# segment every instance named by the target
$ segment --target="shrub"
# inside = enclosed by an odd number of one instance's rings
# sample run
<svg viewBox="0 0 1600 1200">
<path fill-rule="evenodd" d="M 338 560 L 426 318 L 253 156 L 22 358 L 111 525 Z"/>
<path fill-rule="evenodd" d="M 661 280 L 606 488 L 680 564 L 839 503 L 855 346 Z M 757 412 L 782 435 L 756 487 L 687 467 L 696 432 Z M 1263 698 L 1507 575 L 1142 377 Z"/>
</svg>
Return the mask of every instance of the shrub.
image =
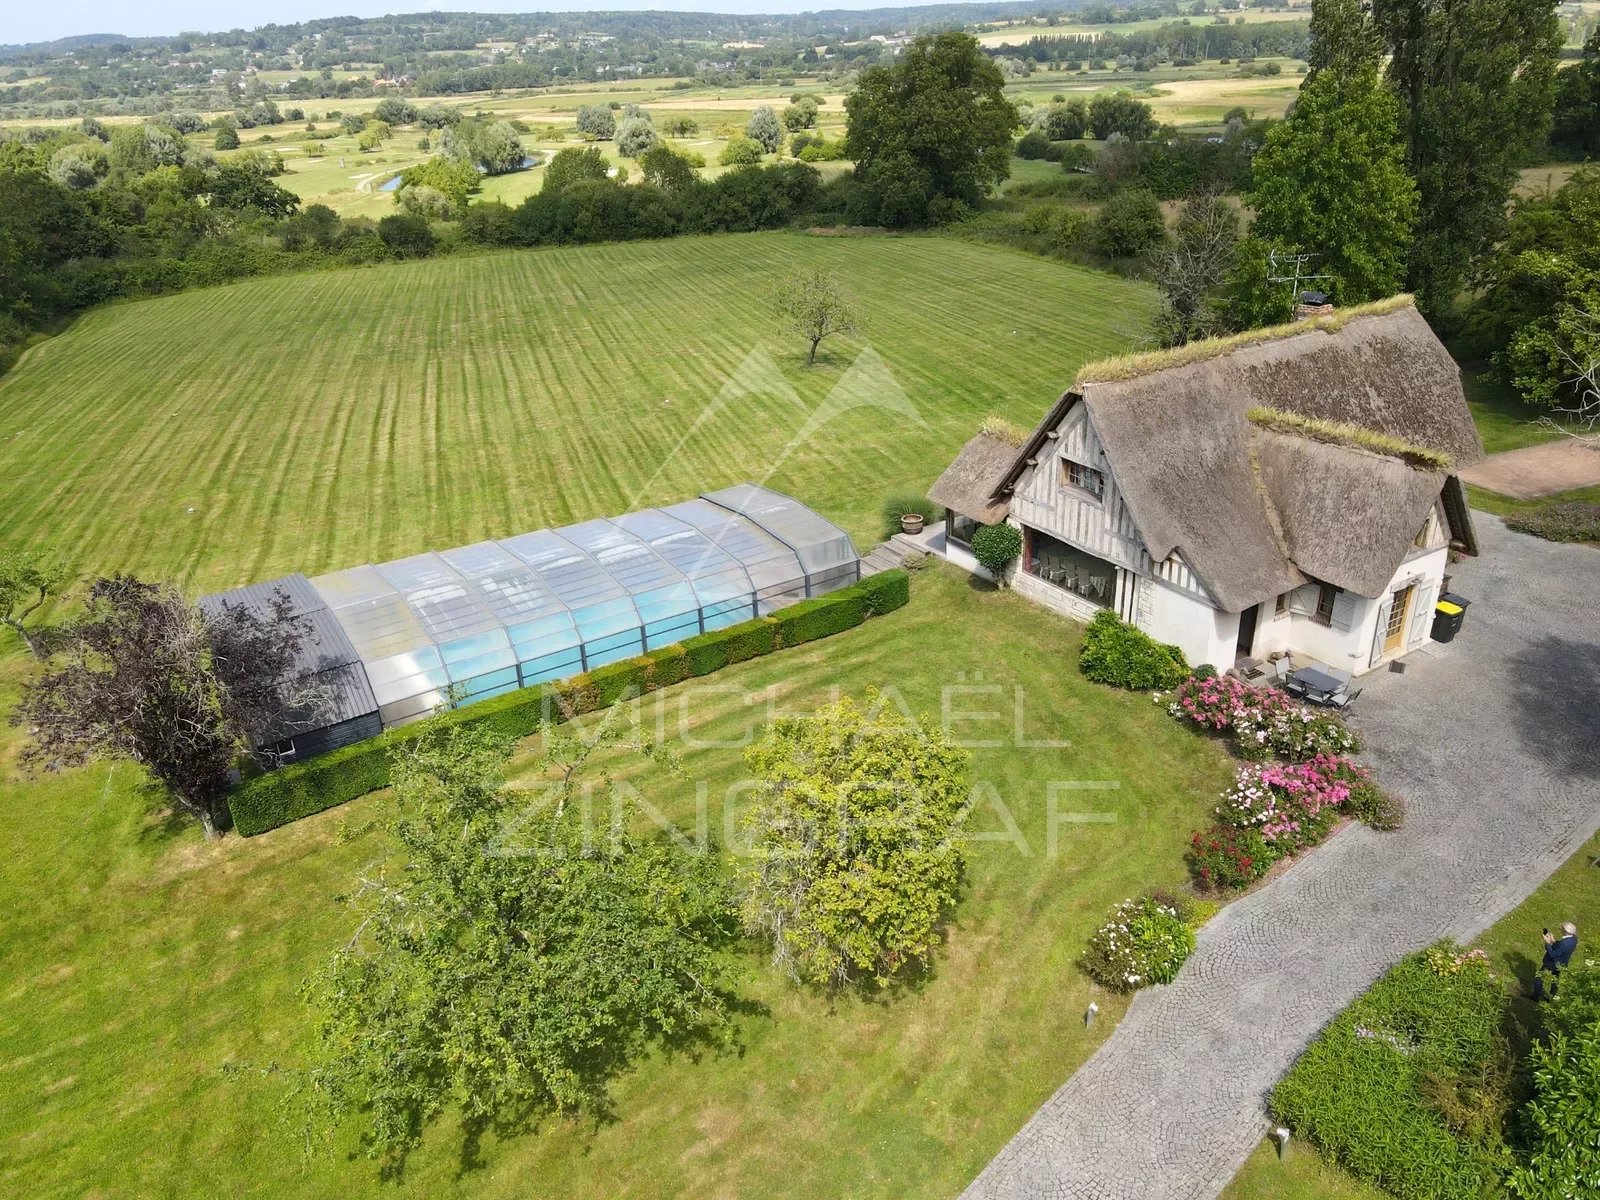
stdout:
<svg viewBox="0 0 1600 1200">
<path fill-rule="evenodd" d="M 240 141 L 238 134 L 233 128 L 225 126 L 217 131 L 214 140 L 214 148 L 218 150 L 226 150 L 239 149 Z"/>
<path fill-rule="evenodd" d="M 1350 794 L 1345 807 L 1350 816 L 1377 830 L 1390 831 L 1400 828 L 1404 821 L 1405 813 L 1404 803 L 1401 799 L 1388 793 L 1374 782 L 1366 771 L 1356 768 L 1362 777 L 1350 783 Z"/>
<path fill-rule="evenodd" d="M 461 726 L 483 727 L 512 740 L 528 737 L 563 718 L 563 707 L 580 714 L 720 669 L 726 665 L 838 632 L 908 603 L 909 585 L 906 572 L 895 570 L 874 575 L 854 585 L 779 612 L 706 634 L 557 683 L 535 685 L 439 714 L 427 720 L 244 781 L 228 798 L 235 830 L 248 837 L 338 805 L 389 785 L 391 753 L 436 730 Z"/>
<path fill-rule="evenodd" d="M 1321 756 L 1313 761 L 1295 764 L 1274 764 L 1241 768 L 1233 787 L 1224 793 L 1216 814 L 1220 824 L 1236 828 L 1255 828 L 1278 856 L 1321 842 L 1350 796 L 1350 786 L 1341 778 L 1340 761 Z"/>
<path fill-rule="evenodd" d="M 801 161 L 809 163 L 829 161 L 839 161 L 847 158 L 847 147 L 845 139 L 829 139 L 817 137 L 802 148 L 796 155 Z"/>
<path fill-rule="evenodd" d="M 1096 230 L 1100 249 L 1106 256 L 1117 258 L 1140 258 L 1159 246 L 1166 238 L 1165 220 L 1158 199 L 1148 191 L 1134 189 L 1120 192 L 1105 204 L 1096 219 Z"/>
<path fill-rule="evenodd" d="M 1514 530 L 1547 540 L 1562 542 L 1600 542 L 1600 503 L 1562 502 L 1544 506 L 1506 518 L 1506 525 Z"/>
<path fill-rule="evenodd" d="M 1102 610 L 1093 617 L 1085 634 L 1080 654 L 1080 667 L 1086 677 L 1096 682 L 1131 690 L 1160 690 L 1173 687 L 1186 677 L 1189 667 L 1179 647 L 1159 643 L 1145 633 L 1122 621 L 1110 610 Z"/>
<path fill-rule="evenodd" d="M 725 146 L 719 157 L 719 161 L 722 165 L 733 166 L 756 165 L 760 163 L 763 151 L 760 143 L 746 137 L 736 137 Z"/>
<path fill-rule="evenodd" d="M 1500 1174 L 1499 1118 L 1506 1110 L 1507 1052 L 1500 1031 L 1505 1018 L 1506 998 L 1480 953 L 1464 953 L 1448 941 L 1403 959 L 1323 1031 L 1271 1094 L 1273 1113 L 1344 1169 L 1405 1200 L 1449 1200 L 1493 1194 Z"/>
<path fill-rule="evenodd" d="M 1148 896 L 1122 902 L 1111 911 L 1105 924 L 1092 935 L 1080 962 L 1085 972 L 1102 985 L 1120 992 L 1130 992 L 1149 985 L 1171 983 L 1195 947 L 1195 933 L 1186 913 L 1162 898 Z"/>
<path fill-rule="evenodd" d="M 902 607 L 909 602 L 909 578 L 905 571 L 889 570 L 865 578 L 855 585 L 863 598 L 866 616 L 881 615 Z"/>
<path fill-rule="evenodd" d="M 942 518 L 944 511 L 942 507 L 931 502 L 924 496 L 914 493 L 894 493 L 886 499 L 882 508 L 884 536 L 888 537 L 901 531 L 901 518 L 906 515 L 919 514 L 929 525 Z"/>
<path fill-rule="evenodd" d="M 1530 1058 L 1535 1092 L 1522 1113 L 1531 1144 L 1527 1163 L 1510 1177 L 1510 1192 L 1523 1200 L 1555 1200 L 1600 1194 L 1600 1055 L 1600 974 L 1591 963 L 1568 970 L 1558 995 L 1545 1006 L 1546 1037 L 1531 1050 Z"/>
<path fill-rule="evenodd" d="M 1005 523 L 983 526 L 974 531 L 972 542 L 973 553 L 979 564 L 991 573 L 999 581 L 1003 583 L 1005 570 L 1020 553 L 1022 548 L 1021 534 L 1015 527 Z"/>
<path fill-rule="evenodd" d="M 1032 130 L 1023 136 L 1018 142 L 1015 148 L 1015 153 L 1018 158 L 1029 160 L 1037 160 L 1045 158 L 1051 144 L 1045 134 L 1037 130 Z"/>
<path fill-rule="evenodd" d="M 1256 828 L 1240 828 L 1219 824 L 1193 835 L 1188 859 L 1191 872 L 1199 886 L 1210 891 L 1223 892 L 1243 889 L 1262 877 L 1281 856 Z"/>
</svg>

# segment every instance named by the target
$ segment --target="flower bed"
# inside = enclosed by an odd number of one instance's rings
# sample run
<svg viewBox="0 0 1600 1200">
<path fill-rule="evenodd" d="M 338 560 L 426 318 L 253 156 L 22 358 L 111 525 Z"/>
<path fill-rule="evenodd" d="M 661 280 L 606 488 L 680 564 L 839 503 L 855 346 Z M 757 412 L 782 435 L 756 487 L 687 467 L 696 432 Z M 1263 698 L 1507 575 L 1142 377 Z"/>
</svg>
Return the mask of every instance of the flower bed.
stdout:
<svg viewBox="0 0 1600 1200">
<path fill-rule="evenodd" d="M 1281 690 L 1270 686 L 1257 687 L 1233 676 L 1193 676 L 1182 682 L 1167 702 L 1168 713 L 1203 730 L 1227 735 L 1237 756 L 1254 762 L 1275 757 L 1297 762 L 1322 754 L 1349 754 L 1360 750 L 1359 738 L 1336 717 L 1295 701 Z M 1167 698 L 1158 694 L 1157 702 Z"/>
<path fill-rule="evenodd" d="M 1106 922 L 1091 938 L 1080 962 L 1087 974 L 1105 986 L 1119 992 L 1130 992 L 1151 984 L 1171 982 L 1195 947 L 1194 920 L 1201 910 L 1190 900 L 1164 895 L 1125 900 L 1112 910 Z"/>
<path fill-rule="evenodd" d="M 1254 764 L 1241 768 L 1234 786 L 1222 795 L 1213 828 L 1196 833 L 1191 840 L 1190 867 L 1198 885 L 1212 891 L 1238 890 L 1261 878 L 1275 862 L 1322 842 L 1342 815 L 1363 815 L 1353 801 L 1382 794 L 1372 782 L 1369 772 L 1343 756 L 1319 754 L 1304 762 Z"/>
</svg>

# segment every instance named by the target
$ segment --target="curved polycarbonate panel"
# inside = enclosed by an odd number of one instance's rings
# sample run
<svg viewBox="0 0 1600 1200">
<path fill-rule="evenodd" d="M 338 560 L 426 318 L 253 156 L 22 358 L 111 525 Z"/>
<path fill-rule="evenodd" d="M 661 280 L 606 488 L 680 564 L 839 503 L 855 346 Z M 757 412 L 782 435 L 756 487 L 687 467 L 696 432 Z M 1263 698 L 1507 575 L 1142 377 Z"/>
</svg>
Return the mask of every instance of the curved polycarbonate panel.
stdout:
<svg viewBox="0 0 1600 1200">
<path fill-rule="evenodd" d="M 701 498 L 750 520 L 794 551 L 806 573 L 809 594 L 817 595 L 859 580 L 859 563 L 853 544 L 843 530 L 792 498 L 753 484 L 740 485 L 705 494 Z"/>
<path fill-rule="evenodd" d="M 744 484 L 663 509 L 647 509 L 626 515 L 333 572 L 308 581 L 307 595 L 324 606 L 364 670 L 383 725 L 405 724 L 444 707 L 568 676 L 735 623 L 853 581 L 860 575 L 854 548 L 838 528 L 786 496 Z"/>
<path fill-rule="evenodd" d="M 704 500 L 692 500 L 668 507 L 662 511 L 698 529 L 715 546 L 740 563 L 750 578 L 759 613 L 766 613 L 804 598 L 807 594 L 804 571 L 795 552 L 750 520 L 723 507 Z"/>
</svg>

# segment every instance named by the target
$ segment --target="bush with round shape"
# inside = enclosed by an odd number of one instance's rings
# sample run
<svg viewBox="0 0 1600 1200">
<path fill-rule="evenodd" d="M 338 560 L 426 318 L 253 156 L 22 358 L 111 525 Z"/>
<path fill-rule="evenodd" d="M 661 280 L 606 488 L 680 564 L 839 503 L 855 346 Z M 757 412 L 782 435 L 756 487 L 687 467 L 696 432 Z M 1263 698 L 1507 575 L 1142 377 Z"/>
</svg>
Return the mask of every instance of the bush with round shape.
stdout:
<svg viewBox="0 0 1600 1200">
<path fill-rule="evenodd" d="M 1026 160 L 1039 160 L 1044 158 L 1050 146 L 1050 141 L 1040 130 L 1031 130 L 1020 139 L 1015 148 L 1016 157 Z"/>
<path fill-rule="evenodd" d="M 1148 896 L 1124 901 L 1112 909 L 1105 924 L 1092 935 L 1079 963 L 1087 973 L 1100 984 L 1118 992 L 1131 992 L 1150 985 L 1171 983 L 1195 947 L 1195 932 L 1186 914 L 1168 898 Z"/>
<path fill-rule="evenodd" d="M 648 119 L 641 116 L 625 118 L 616 131 L 616 145 L 618 153 L 628 158 L 637 158 L 656 146 L 658 140 L 656 130 Z"/>
<path fill-rule="evenodd" d="M 1219 824 L 1192 836 L 1188 862 L 1197 886 L 1210 892 L 1227 892 L 1241 890 L 1262 877 L 1281 856 L 1256 828 L 1240 828 Z"/>
<path fill-rule="evenodd" d="M 759 165 L 763 152 L 760 144 L 749 138 L 740 137 L 732 140 L 725 146 L 719 157 L 720 164 L 726 166 L 748 166 Z"/>
<path fill-rule="evenodd" d="M 1006 570 L 1022 551 L 1022 538 L 1019 530 L 1010 524 L 1002 523 L 978 528 L 973 534 L 972 547 L 975 559 L 1000 583 L 1004 584 Z"/>
<path fill-rule="evenodd" d="M 214 140 L 214 148 L 218 150 L 229 150 L 238 149 L 240 145 L 239 135 L 233 127 L 225 126 L 217 131 Z"/>
</svg>

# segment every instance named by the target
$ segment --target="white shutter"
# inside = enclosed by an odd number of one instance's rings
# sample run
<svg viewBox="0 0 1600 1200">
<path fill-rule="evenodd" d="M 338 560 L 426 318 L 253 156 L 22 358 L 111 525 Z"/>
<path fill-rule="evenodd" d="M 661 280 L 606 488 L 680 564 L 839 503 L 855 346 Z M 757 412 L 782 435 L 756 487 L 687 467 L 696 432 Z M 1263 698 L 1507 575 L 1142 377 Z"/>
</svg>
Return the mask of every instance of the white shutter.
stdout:
<svg viewBox="0 0 1600 1200">
<path fill-rule="evenodd" d="M 1369 665 L 1376 666 L 1383 656 L 1383 648 L 1389 617 L 1392 610 L 1393 598 L 1392 593 L 1385 596 L 1379 607 L 1374 633 Z"/>
<path fill-rule="evenodd" d="M 1330 619 L 1330 623 L 1333 628 L 1343 631 L 1352 630 L 1357 609 L 1357 602 L 1350 594 L 1341 589 L 1335 592 Z"/>
<path fill-rule="evenodd" d="M 1407 634 L 1407 648 L 1413 649 L 1421 645 L 1427 639 L 1431 626 L 1434 610 L 1436 589 L 1437 585 L 1431 583 L 1418 587 L 1410 619 L 1410 627 Z"/>
<path fill-rule="evenodd" d="M 1312 615 L 1315 611 L 1320 589 L 1317 584 L 1308 584 L 1292 590 L 1289 594 L 1289 609 L 1292 614 L 1306 616 Z"/>
</svg>

